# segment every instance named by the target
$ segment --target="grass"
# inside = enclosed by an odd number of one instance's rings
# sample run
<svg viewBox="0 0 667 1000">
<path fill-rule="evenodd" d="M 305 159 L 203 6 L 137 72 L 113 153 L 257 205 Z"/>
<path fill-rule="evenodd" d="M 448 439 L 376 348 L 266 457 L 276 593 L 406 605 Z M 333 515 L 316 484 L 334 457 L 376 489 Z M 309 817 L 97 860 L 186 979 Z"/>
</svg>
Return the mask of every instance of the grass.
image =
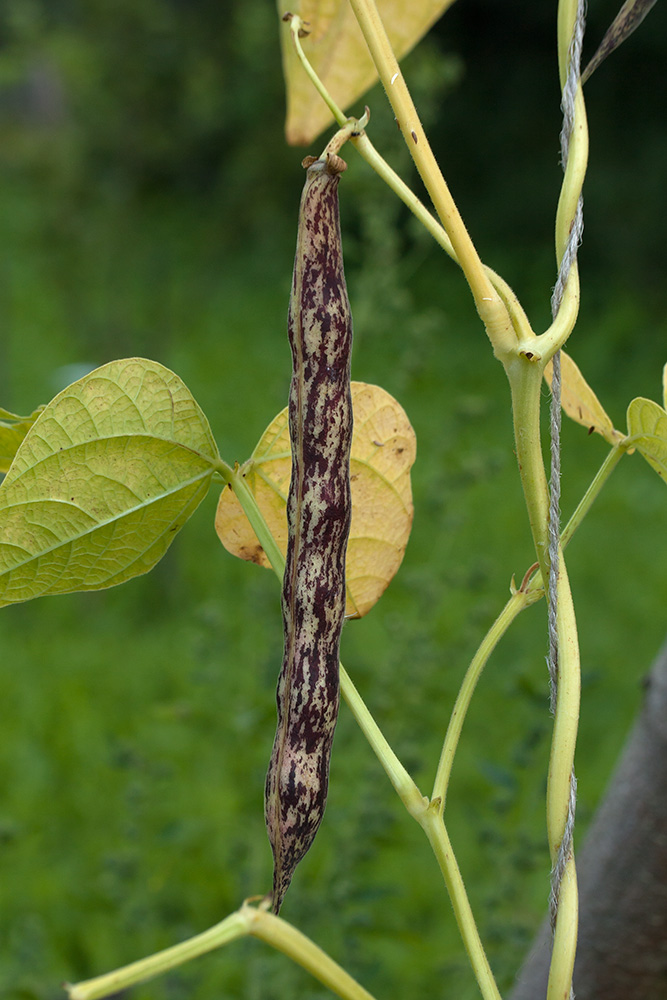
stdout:
<svg viewBox="0 0 667 1000">
<path fill-rule="evenodd" d="M 56 1000 L 63 980 L 86 978 L 203 930 L 270 883 L 270 854 L 262 817 L 263 780 L 274 732 L 274 689 L 282 650 L 277 584 L 270 574 L 232 560 L 217 543 L 212 525 L 216 497 L 210 495 L 154 573 L 111 592 L 53 598 L 4 609 L 0 623 L 0 768 L 5 776 L 0 818 L 0 993 L 9 1000 Z M 429 791 L 452 700 L 480 637 L 504 602 L 512 574 L 519 580 L 532 559 L 513 456 L 507 387 L 483 339 L 458 272 L 424 245 L 408 265 L 411 278 L 398 298 L 377 267 L 364 262 L 360 248 L 348 279 L 357 322 L 354 377 L 379 383 L 401 399 L 417 431 L 419 451 L 414 473 L 415 525 L 401 573 L 369 617 L 344 629 L 343 659 L 377 719 L 424 791 Z M 58 390 L 73 365 L 93 366 L 122 355 L 148 355 L 178 371 L 208 415 L 225 459 L 243 460 L 285 399 L 290 366 L 284 333 L 293 237 L 269 233 L 266 246 L 245 252 L 220 238 L 221 221 L 202 203 L 90 205 L 85 212 L 49 217 L 43 201 L 10 186 L 3 195 L 12 253 L 1 299 L 9 327 L 2 347 L 1 405 L 27 412 Z M 476 995 L 433 859 L 417 827 L 403 812 L 345 709 L 337 733 L 327 817 L 286 901 L 284 912 L 379 996 Z M 543 798 L 549 735 L 542 605 L 526 612 L 492 659 L 467 721 L 453 776 L 448 813 L 450 830 L 494 969 L 506 988 L 545 906 L 548 873 Z M 640 681 L 663 638 L 666 584 L 655 541 L 664 531 L 664 487 L 637 456 L 625 459 L 568 555 L 580 626 L 584 665 L 583 715 L 578 758 L 581 829 L 586 827 L 640 700 Z M 600 394 L 619 424 L 631 394 L 658 395 L 664 323 L 636 300 L 618 294 L 582 315 L 579 359 L 588 375 L 601 368 Z M 326 996 L 307 976 L 256 942 L 245 942 L 132 992 L 133 1000 Z M 602 442 L 567 424 L 564 429 L 564 516 L 568 514 L 605 455 Z"/>
</svg>

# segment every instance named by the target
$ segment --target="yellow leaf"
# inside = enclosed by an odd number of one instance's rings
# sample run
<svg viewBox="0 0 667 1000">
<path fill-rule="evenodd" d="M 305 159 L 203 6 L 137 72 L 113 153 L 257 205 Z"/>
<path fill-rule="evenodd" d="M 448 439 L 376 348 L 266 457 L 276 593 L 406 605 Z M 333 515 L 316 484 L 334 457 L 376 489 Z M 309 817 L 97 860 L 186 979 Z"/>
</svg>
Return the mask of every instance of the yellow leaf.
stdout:
<svg viewBox="0 0 667 1000">
<path fill-rule="evenodd" d="M 636 448 L 661 478 L 667 481 L 667 412 L 655 402 L 646 398 L 638 397 L 630 402 L 627 413 L 628 432 Z"/>
<path fill-rule="evenodd" d="M 625 436 L 614 428 L 612 422 L 593 391 L 586 381 L 577 365 L 565 351 L 561 351 L 561 405 L 566 414 L 573 420 L 588 429 L 589 433 L 596 432 L 613 445 Z M 545 370 L 545 378 L 551 388 L 553 362 L 550 361 Z"/>
<path fill-rule="evenodd" d="M 382 388 L 358 382 L 352 382 L 354 428 L 350 464 L 352 519 L 347 554 L 347 616 L 363 617 L 379 599 L 400 566 L 410 533 L 413 515 L 410 473 L 416 454 L 416 439 L 406 414 L 394 398 Z M 287 407 L 269 425 L 250 458 L 242 467 L 242 472 L 281 551 L 285 554 L 287 546 L 286 502 L 291 474 L 291 456 Z M 226 486 L 221 495 L 216 515 L 216 529 L 222 543 L 231 554 L 268 568 L 270 563 L 232 490 Z"/>
<path fill-rule="evenodd" d="M 663 401 L 665 409 L 667 410 L 667 363 L 663 368 Z"/>
<path fill-rule="evenodd" d="M 299 16 L 307 23 L 308 36 L 302 39 L 303 49 L 317 74 L 337 104 L 345 110 L 377 81 L 377 73 L 348 0 L 278 0 L 280 15 L 290 12 Z M 287 98 L 286 138 L 290 145 L 307 145 L 329 125 L 333 119 L 328 109 L 306 75 L 294 49 L 289 27 L 285 23 L 280 31 Z M 378 8 L 396 56 L 399 60 L 410 51 L 454 0 L 378 0 Z"/>
</svg>

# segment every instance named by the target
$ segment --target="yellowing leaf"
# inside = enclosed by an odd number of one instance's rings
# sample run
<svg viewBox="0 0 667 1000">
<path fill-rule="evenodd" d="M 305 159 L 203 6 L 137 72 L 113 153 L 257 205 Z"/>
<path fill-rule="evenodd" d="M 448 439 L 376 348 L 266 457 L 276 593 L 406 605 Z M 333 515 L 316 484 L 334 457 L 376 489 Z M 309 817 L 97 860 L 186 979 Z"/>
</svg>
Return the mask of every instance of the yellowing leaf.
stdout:
<svg viewBox="0 0 667 1000">
<path fill-rule="evenodd" d="M 207 493 L 218 452 L 206 418 L 179 377 L 157 363 L 139 358 L 108 363 L 65 389 L 47 405 L 26 436 L 0 488 L 0 606 L 44 595 L 110 587 L 147 571 L 161 558 L 176 534 Z"/>
<path fill-rule="evenodd" d="M 18 449 L 28 431 L 44 408 L 43 406 L 35 410 L 30 416 L 22 417 L 0 408 L 0 474 L 7 472 Z"/>
<path fill-rule="evenodd" d="M 364 39 L 348 0 L 278 0 L 280 15 L 290 12 L 300 16 L 307 25 L 308 35 L 302 39 L 303 49 L 317 74 L 337 104 L 345 110 L 376 82 L 377 74 Z M 281 40 L 287 99 L 286 139 L 290 145 L 308 145 L 333 119 L 328 109 L 308 78 L 296 54 L 288 25 L 282 25 Z M 454 0 L 378 0 L 378 8 L 396 56 L 400 59 L 409 52 Z"/>
<path fill-rule="evenodd" d="M 666 410 L 667 410 L 667 363 L 663 368 L 663 403 Z"/>
<path fill-rule="evenodd" d="M 667 481 L 667 412 L 652 400 L 639 397 L 630 402 L 627 413 L 628 434 L 632 439 L 635 447 L 662 478 Z"/>
<path fill-rule="evenodd" d="M 577 365 L 565 351 L 561 351 L 561 404 L 564 411 L 570 418 L 588 429 L 590 433 L 595 432 L 599 434 L 612 445 L 623 439 L 624 435 L 615 429 L 610 419 L 594 392 L 588 384 Z M 546 367 L 544 375 L 546 380 L 551 388 L 553 366 L 551 360 Z"/>
<path fill-rule="evenodd" d="M 377 601 L 400 566 L 410 533 L 413 515 L 410 473 L 416 454 L 416 438 L 405 412 L 391 395 L 379 387 L 353 381 L 352 388 L 354 427 L 350 465 L 352 517 L 347 554 L 347 616 L 363 617 Z M 269 425 L 249 460 L 242 467 L 242 472 L 281 551 L 285 554 L 287 546 L 286 502 L 291 474 L 291 455 L 287 407 Z M 226 486 L 221 495 L 216 516 L 216 530 L 225 548 L 238 557 L 269 567 L 269 561 L 232 490 Z"/>
<path fill-rule="evenodd" d="M 587 81 L 598 66 L 621 44 L 633 33 L 654 5 L 657 0 L 625 0 L 618 14 L 605 34 L 601 43 L 582 75 L 581 81 L 583 85 Z"/>
</svg>

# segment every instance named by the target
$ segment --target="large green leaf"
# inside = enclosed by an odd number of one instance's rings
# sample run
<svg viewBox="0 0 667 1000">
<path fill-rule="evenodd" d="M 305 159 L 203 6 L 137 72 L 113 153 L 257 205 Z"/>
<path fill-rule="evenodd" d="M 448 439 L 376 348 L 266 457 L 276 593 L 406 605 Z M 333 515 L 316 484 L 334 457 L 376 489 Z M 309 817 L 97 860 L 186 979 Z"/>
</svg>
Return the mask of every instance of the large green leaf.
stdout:
<svg viewBox="0 0 667 1000">
<path fill-rule="evenodd" d="M 49 403 L 26 435 L 0 488 L 0 606 L 44 595 L 104 588 L 119 584 L 152 568 L 206 494 L 219 455 L 206 418 L 181 379 L 156 362 L 136 358 L 113 362 L 97 369 L 64 390 Z"/>
<path fill-rule="evenodd" d="M 630 403 L 627 411 L 628 433 L 633 440 L 633 444 L 646 460 L 665 481 L 667 481 L 667 412 L 655 402 L 646 398 L 638 397 Z"/>
</svg>

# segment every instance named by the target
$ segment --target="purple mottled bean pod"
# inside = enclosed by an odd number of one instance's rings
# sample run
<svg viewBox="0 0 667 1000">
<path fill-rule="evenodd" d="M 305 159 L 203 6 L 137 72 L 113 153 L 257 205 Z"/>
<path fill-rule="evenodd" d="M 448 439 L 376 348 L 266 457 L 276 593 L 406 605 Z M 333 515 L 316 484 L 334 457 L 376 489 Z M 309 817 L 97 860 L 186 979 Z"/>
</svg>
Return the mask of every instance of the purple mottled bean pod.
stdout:
<svg viewBox="0 0 667 1000">
<path fill-rule="evenodd" d="M 287 504 L 288 544 L 282 595 L 284 652 L 277 692 L 278 723 L 265 789 L 265 818 L 274 856 L 273 909 L 277 914 L 296 867 L 310 847 L 322 819 L 327 795 L 330 757 L 339 703 L 339 645 L 345 610 L 345 559 L 351 513 L 349 463 L 352 433 L 352 409 L 350 386 L 352 322 L 343 269 L 337 188 L 341 171 L 347 166 L 338 156 L 310 162 L 301 201 L 288 327 L 293 364 L 289 401 L 289 419 L 292 450 L 292 474 Z"/>
</svg>

